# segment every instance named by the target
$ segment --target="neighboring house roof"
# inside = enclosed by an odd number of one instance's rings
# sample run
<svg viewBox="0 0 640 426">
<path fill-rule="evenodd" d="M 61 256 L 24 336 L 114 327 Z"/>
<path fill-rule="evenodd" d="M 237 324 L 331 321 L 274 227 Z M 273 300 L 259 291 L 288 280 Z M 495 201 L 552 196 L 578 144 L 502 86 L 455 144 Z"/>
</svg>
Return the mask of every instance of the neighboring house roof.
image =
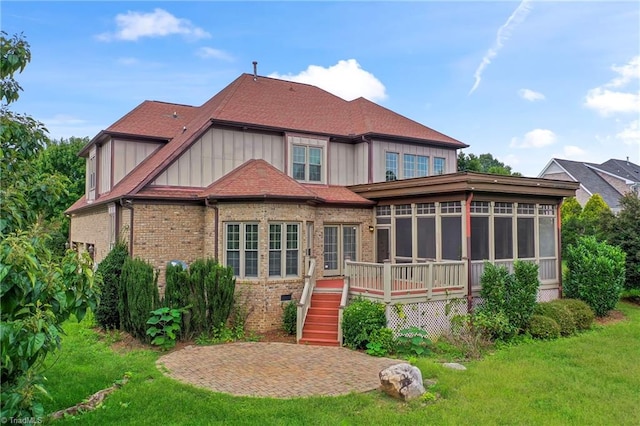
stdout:
<svg viewBox="0 0 640 426">
<path fill-rule="evenodd" d="M 444 145 L 450 148 L 464 148 L 468 145 L 362 98 L 346 101 L 315 86 L 259 76 L 255 79 L 252 74 L 243 74 L 201 106 L 196 107 L 151 101 L 144 102 L 94 138 L 81 150 L 80 155 L 86 155 L 91 146 L 109 135 L 138 135 L 142 138 L 167 139 L 167 143 L 147 158 L 112 188 L 110 192 L 102 195 L 93 202 L 88 202 L 84 197 L 68 209 L 69 213 L 88 206 L 110 202 L 146 191 L 145 187 L 215 123 L 260 128 L 288 132 L 300 132 L 345 138 L 354 140 L 366 136 L 375 136 L 407 139 L 417 143 Z M 350 198 L 347 194 L 336 190 L 345 199 Z"/>
<path fill-rule="evenodd" d="M 636 183 L 640 182 L 640 166 L 631 162 L 627 160 L 611 159 L 595 167 L 625 179 Z"/>
<path fill-rule="evenodd" d="M 602 166 L 597 164 L 554 158 L 540 175 L 542 176 L 548 168 L 550 164 L 554 162 L 570 176 L 574 181 L 579 182 L 585 191 L 592 195 L 598 193 L 607 204 L 612 208 L 617 208 L 621 194 L 595 171 L 594 168 L 602 168 Z"/>
</svg>

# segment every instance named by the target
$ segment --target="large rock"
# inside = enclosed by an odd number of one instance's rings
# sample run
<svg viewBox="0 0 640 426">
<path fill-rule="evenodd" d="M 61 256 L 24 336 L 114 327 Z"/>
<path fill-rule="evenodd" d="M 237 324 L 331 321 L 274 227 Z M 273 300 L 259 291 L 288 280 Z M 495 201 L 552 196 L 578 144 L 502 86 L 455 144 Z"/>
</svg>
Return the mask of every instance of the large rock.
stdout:
<svg viewBox="0 0 640 426">
<path fill-rule="evenodd" d="M 400 363 L 392 366 L 384 370 L 380 371 L 379 376 L 381 384 L 381 389 L 388 394 L 399 399 L 407 400 L 421 396 L 425 391 L 421 373 L 418 368 L 407 363 Z"/>
</svg>

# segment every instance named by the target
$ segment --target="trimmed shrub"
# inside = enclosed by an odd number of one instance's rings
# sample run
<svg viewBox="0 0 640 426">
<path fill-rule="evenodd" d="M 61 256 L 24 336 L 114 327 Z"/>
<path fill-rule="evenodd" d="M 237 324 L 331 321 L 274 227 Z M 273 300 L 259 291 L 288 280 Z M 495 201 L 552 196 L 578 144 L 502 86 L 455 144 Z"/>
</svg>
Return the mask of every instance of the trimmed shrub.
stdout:
<svg viewBox="0 0 640 426">
<path fill-rule="evenodd" d="M 386 327 L 385 305 L 381 303 L 370 301 L 359 297 L 352 301 L 344 310 L 342 324 L 344 345 L 353 349 L 365 349 L 367 344 L 370 340 L 371 333 L 376 330 Z"/>
<path fill-rule="evenodd" d="M 619 248 L 602 242 L 598 242 L 594 236 L 580 238 L 576 244 L 568 247 L 567 254 L 567 263 L 568 269 L 564 287 L 565 297 L 580 299 L 586 302 L 595 312 L 597 316 L 604 316 L 614 308 L 620 297 L 625 281 L 625 253 Z"/>
<path fill-rule="evenodd" d="M 157 283 L 157 274 L 152 266 L 143 260 L 127 258 L 122 268 L 120 286 L 120 291 L 119 312 L 123 329 L 135 337 L 144 341 L 148 341 L 149 337 L 146 333 L 148 320 L 151 312 L 159 307 L 159 297 Z"/>
<path fill-rule="evenodd" d="M 205 283 L 207 306 L 207 315 L 209 323 L 212 327 L 217 327 L 222 324 L 226 324 L 234 304 L 235 280 L 232 268 L 223 266 L 216 262 L 211 272 L 207 275 Z"/>
<path fill-rule="evenodd" d="M 591 328 L 595 317 L 595 313 L 587 303 L 581 300 L 575 299 L 558 299 L 550 303 L 566 307 L 572 313 L 576 328 L 579 331 L 587 330 Z"/>
<path fill-rule="evenodd" d="M 514 263 L 514 280 L 507 280 L 507 302 L 505 308 L 505 312 L 511 325 L 519 330 L 524 330 L 527 325 L 536 305 L 537 294 L 540 283 L 538 278 L 539 274 L 539 268 L 537 264 L 531 262 L 516 260 Z"/>
<path fill-rule="evenodd" d="M 537 291 L 539 286 L 538 273 L 538 267 L 535 263 L 516 260 L 514 264 L 514 273 L 510 274 L 505 267 L 485 262 L 483 274 L 481 278 L 483 304 L 477 311 L 477 320 L 492 338 L 506 340 L 525 329 L 533 312 L 536 302 Z"/>
<path fill-rule="evenodd" d="M 118 304 L 120 289 L 120 277 L 124 263 L 128 256 L 128 249 L 126 243 L 118 242 L 107 255 L 98 266 L 97 273 L 102 276 L 102 282 L 98 287 L 101 293 L 100 302 L 95 311 L 95 318 L 99 325 L 106 329 L 116 329 L 120 327 L 120 318 Z"/>
<path fill-rule="evenodd" d="M 297 328 L 297 302 L 291 301 L 284 306 L 283 313 L 283 327 L 284 331 L 291 335 L 296 334 Z"/>
<path fill-rule="evenodd" d="M 536 305 L 534 312 L 536 315 L 540 315 L 551 318 L 557 323 L 560 328 L 560 334 L 563 336 L 568 336 L 576 332 L 576 326 L 574 318 L 571 311 L 566 306 L 551 302 L 544 302 Z"/>
<path fill-rule="evenodd" d="M 530 317 L 528 327 L 528 331 L 531 336 L 538 339 L 554 339 L 560 337 L 560 327 L 556 321 L 551 318 L 547 316 L 539 315 L 535 314 Z"/>
</svg>

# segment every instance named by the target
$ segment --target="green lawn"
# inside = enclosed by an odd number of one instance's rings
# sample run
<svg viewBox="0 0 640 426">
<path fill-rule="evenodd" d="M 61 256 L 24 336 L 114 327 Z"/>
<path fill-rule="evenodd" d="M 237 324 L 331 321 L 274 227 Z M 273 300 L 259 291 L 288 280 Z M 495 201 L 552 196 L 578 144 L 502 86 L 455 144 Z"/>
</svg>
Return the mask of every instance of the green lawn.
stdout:
<svg viewBox="0 0 640 426">
<path fill-rule="evenodd" d="M 288 400 L 234 397 L 194 388 L 165 377 L 154 367 L 158 352 L 141 350 L 124 353 L 113 352 L 86 324 L 67 323 L 62 352 L 47 372 L 47 387 L 54 399 L 46 405 L 49 412 L 73 405 L 130 372 L 132 377 L 128 384 L 108 397 L 102 407 L 92 412 L 56 422 L 97 425 L 119 424 L 152 425 L 254 424 L 319 425 L 359 424 L 368 425 L 388 424 L 483 425 L 487 424 L 524 425 L 637 425 L 640 414 L 640 307 L 621 303 L 619 307 L 627 317 L 625 321 L 597 328 L 581 335 L 549 342 L 535 342 L 502 349 L 480 361 L 470 362 L 465 372 L 444 369 L 433 359 L 421 359 L 417 364 L 425 378 L 437 378 L 436 390 L 443 397 L 429 406 L 416 402 L 407 404 L 393 400 L 377 392 L 339 397 L 324 397 Z"/>
</svg>

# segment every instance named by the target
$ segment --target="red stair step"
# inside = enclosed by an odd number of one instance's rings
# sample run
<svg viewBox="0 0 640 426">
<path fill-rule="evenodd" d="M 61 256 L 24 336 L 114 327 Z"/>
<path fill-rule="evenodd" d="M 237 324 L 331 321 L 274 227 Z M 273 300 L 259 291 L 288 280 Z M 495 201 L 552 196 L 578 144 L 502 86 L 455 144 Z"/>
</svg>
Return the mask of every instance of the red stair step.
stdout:
<svg viewBox="0 0 640 426">
<path fill-rule="evenodd" d="M 298 342 L 301 344 L 306 344 L 320 346 L 333 346 L 338 347 L 340 343 L 336 340 L 318 339 L 311 339 L 303 338 Z"/>
</svg>

